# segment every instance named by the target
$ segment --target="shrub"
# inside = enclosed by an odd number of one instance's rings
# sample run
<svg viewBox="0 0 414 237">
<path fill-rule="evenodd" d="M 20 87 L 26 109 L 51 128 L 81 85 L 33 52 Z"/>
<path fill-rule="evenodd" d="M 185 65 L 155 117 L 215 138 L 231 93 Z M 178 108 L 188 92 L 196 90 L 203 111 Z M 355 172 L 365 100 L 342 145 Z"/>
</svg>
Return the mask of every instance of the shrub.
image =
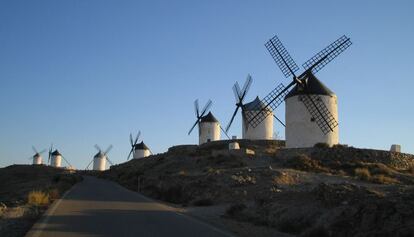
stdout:
<svg viewBox="0 0 414 237">
<path fill-rule="evenodd" d="M 377 163 L 374 168 L 373 168 L 371 173 L 378 174 L 382 174 L 387 175 L 389 176 L 393 174 L 393 170 L 387 166 L 381 163 Z"/>
<path fill-rule="evenodd" d="M 180 170 L 182 171 L 179 171 L 178 175 L 179 173 L 179 176 L 187 176 L 188 175 L 186 171 L 184 170 Z"/>
<path fill-rule="evenodd" d="M 414 175 L 414 165 L 413 165 L 409 167 L 407 171 L 409 171 L 407 172 L 413 175 Z"/>
<path fill-rule="evenodd" d="M 40 191 L 31 191 L 28 195 L 28 204 L 38 206 L 45 205 L 49 204 L 50 200 L 49 201 L 49 196 L 47 193 Z"/>
<path fill-rule="evenodd" d="M 287 166 L 292 168 L 301 170 L 306 171 L 326 172 L 327 172 L 331 171 L 329 169 L 322 166 L 318 160 L 311 159 L 310 157 L 305 154 L 301 154 L 301 155 L 296 156 L 288 160 L 287 161 Z"/>
<path fill-rule="evenodd" d="M 329 148 L 330 147 L 329 144 L 325 143 L 317 143 L 313 146 L 316 148 Z"/>
<path fill-rule="evenodd" d="M 231 216 L 235 216 L 239 214 L 247 208 L 248 207 L 244 204 L 242 203 L 239 203 L 231 205 L 227 210 L 226 208 L 226 215 Z"/>
<path fill-rule="evenodd" d="M 56 189 L 51 189 L 48 191 L 49 199 L 52 201 L 57 199 L 60 198 L 60 194 L 59 190 L 55 188 Z"/>
<path fill-rule="evenodd" d="M 331 147 L 337 149 L 349 148 L 348 147 L 347 145 L 339 144 L 335 144 Z"/>
<path fill-rule="evenodd" d="M 289 185 L 296 184 L 297 182 L 296 178 L 291 175 L 287 173 L 283 173 L 283 172 L 273 177 L 272 184 L 277 185 Z"/>
<path fill-rule="evenodd" d="M 193 205 L 196 206 L 209 206 L 213 205 L 213 201 L 211 199 L 207 198 L 205 199 L 200 199 L 193 202 Z"/>
<path fill-rule="evenodd" d="M 354 171 L 354 173 L 359 179 L 364 180 L 368 180 L 366 181 L 370 180 L 371 176 L 371 175 L 370 171 L 366 168 L 357 168 Z"/>
<path fill-rule="evenodd" d="M 395 184 L 400 182 L 397 179 L 380 174 L 381 175 L 376 175 L 371 178 L 371 181 L 379 184 Z"/>
</svg>

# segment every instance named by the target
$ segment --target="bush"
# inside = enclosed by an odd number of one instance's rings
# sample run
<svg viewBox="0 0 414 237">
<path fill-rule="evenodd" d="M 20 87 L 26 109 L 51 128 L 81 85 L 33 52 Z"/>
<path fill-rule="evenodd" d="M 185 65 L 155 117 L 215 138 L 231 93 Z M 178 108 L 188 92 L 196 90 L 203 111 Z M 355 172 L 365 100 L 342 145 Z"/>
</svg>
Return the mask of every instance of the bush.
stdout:
<svg viewBox="0 0 414 237">
<path fill-rule="evenodd" d="M 330 148 L 329 144 L 325 143 L 317 143 L 313 146 L 316 148 Z"/>
<path fill-rule="evenodd" d="M 397 179 L 380 174 L 381 175 L 376 175 L 371 178 L 371 181 L 379 184 L 395 184 L 400 182 Z"/>
<path fill-rule="evenodd" d="M 234 204 L 229 207 L 226 211 L 226 215 L 234 217 L 235 216 L 239 214 L 247 208 L 247 206 L 245 204 L 241 203 L 236 203 L 238 204 Z"/>
<path fill-rule="evenodd" d="M 371 179 L 371 175 L 370 171 L 366 168 L 356 168 L 354 171 L 354 173 L 359 179 L 369 181 Z"/>
<path fill-rule="evenodd" d="M 55 188 L 56 189 L 51 189 L 48 191 L 49 199 L 52 201 L 60 198 L 60 194 L 59 190 Z"/>
<path fill-rule="evenodd" d="M 318 160 L 315 160 L 311 158 L 305 154 L 301 154 L 301 155 L 296 156 L 288 160 L 287 161 L 287 166 L 296 169 L 306 171 L 326 172 L 327 172 L 331 171 L 329 169 L 322 166 Z"/>
<path fill-rule="evenodd" d="M 382 174 L 387 175 L 389 176 L 393 174 L 393 170 L 387 166 L 381 163 L 378 163 L 374 165 L 376 166 L 371 170 L 372 172 L 370 173 L 377 174 Z"/>
<path fill-rule="evenodd" d="M 207 198 L 205 199 L 200 199 L 193 202 L 193 205 L 196 206 L 209 206 L 213 205 L 213 201 L 211 199 Z"/>
<path fill-rule="evenodd" d="M 414 175 L 414 165 L 412 166 L 410 166 L 407 171 L 409 171 L 407 172 L 413 175 Z"/>
<path fill-rule="evenodd" d="M 38 206 L 45 205 L 49 204 L 50 201 L 49 196 L 47 193 L 40 191 L 31 191 L 28 195 L 28 204 Z"/>
</svg>

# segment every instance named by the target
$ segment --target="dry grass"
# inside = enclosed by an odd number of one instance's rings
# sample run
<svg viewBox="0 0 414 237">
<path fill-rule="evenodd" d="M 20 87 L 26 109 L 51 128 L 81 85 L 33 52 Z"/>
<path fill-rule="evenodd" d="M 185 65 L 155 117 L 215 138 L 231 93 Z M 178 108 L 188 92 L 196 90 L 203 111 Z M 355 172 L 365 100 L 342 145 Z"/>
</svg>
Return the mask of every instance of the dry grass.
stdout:
<svg viewBox="0 0 414 237">
<path fill-rule="evenodd" d="M 41 206 L 49 204 L 50 201 L 49 194 L 46 193 L 41 191 L 31 191 L 28 195 L 28 204 L 36 206 Z"/>
<path fill-rule="evenodd" d="M 381 175 L 376 175 L 371 177 L 370 181 L 375 182 L 373 183 L 384 184 L 396 184 L 400 182 L 397 179 L 380 174 Z"/>
<path fill-rule="evenodd" d="M 362 180 L 369 181 L 374 183 L 383 184 L 396 184 L 400 182 L 396 179 L 383 174 L 378 174 L 372 175 L 370 171 L 366 168 L 356 168 L 354 172 L 357 177 Z M 391 174 L 391 172 L 389 172 L 381 171 L 385 173 Z"/>
<path fill-rule="evenodd" d="M 291 175 L 283 172 L 273 177 L 272 183 L 276 185 L 290 185 L 297 184 L 297 179 Z"/>
<path fill-rule="evenodd" d="M 366 168 L 357 168 L 354 170 L 355 176 L 357 176 L 359 179 L 369 181 L 371 179 L 371 175 L 370 171 Z"/>
</svg>

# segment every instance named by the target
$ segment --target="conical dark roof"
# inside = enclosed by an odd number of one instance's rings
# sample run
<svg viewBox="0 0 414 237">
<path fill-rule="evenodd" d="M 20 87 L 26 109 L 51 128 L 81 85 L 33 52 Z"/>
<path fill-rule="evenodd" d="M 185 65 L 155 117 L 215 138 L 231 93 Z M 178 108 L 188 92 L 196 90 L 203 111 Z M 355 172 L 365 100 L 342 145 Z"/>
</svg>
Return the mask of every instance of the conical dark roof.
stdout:
<svg viewBox="0 0 414 237">
<path fill-rule="evenodd" d="M 149 150 L 149 148 L 145 145 L 143 141 L 142 142 L 135 145 L 134 148 L 136 150 Z"/>
<path fill-rule="evenodd" d="M 98 158 L 99 156 L 99 158 L 104 157 L 104 153 L 100 151 L 94 156 L 94 158 Z"/>
<path fill-rule="evenodd" d="M 61 156 L 61 153 L 56 149 L 55 151 L 50 154 L 53 156 Z"/>
<path fill-rule="evenodd" d="M 264 109 L 262 108 L 266 108 L 266 105 L 260 100 L 258 96 L 251 102 L 243 105 L 242 109 L 244 110 L 242 111 L 258 111 Z"/>
<path fill-rule="evenodd" d="M 38 153 L 37 153 L 32 157 L 35 158 L 40 157 L 42 156 Z"/>
<path fill-rule="evenodd" d="M 218 121 L 213 115 L 210 111 L 206 116 L 201 117 L 200 123 L 201 122 L 217 122 L 218 124 Z"/>
<path fill-rule="evenodd" d="M 306 89 L 307 94 L 322 95 L 334 96 L 336 94 L 333 92 L 328 88 L 318 79 L 311 73 L 309 73 L 307 79 L 307 91 Z M 299 89 L 300 88 L 296 85 L 285 97 L 285 99 L 298 95 L 300 95 L 305 94 L 305 90 Z"/>
</svg>

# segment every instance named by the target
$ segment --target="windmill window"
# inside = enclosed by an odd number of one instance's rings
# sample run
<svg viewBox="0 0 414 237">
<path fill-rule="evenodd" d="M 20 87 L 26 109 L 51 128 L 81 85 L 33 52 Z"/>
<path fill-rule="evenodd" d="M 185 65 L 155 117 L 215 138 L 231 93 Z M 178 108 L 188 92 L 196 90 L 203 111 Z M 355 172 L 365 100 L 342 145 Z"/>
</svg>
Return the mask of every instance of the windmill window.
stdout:
<svg viewBox="0 0 414 237">
<path fill-rule="evenodd" d="M 311 117 L 310 121 L 313 122 L 315 122 L 315 118 L 313 117 Z"/>
</svg>

